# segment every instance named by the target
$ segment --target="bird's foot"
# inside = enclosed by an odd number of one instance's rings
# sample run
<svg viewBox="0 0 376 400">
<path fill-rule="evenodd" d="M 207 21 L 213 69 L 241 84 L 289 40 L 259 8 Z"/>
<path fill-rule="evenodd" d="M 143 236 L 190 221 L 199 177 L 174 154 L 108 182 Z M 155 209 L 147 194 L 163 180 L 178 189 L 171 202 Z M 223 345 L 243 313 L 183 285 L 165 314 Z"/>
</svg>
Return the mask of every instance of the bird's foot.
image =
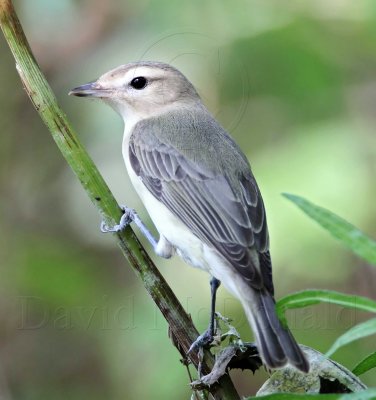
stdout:
<svg viewBox="0 0 376 400">
<path fill-rule="evenodd" d="M 160 248 L 157 241 L 140 218 L 135 210 L 126 206 L 122 205 L 119 207 L 123 210 L 123 214 L 118 224 L 117 224 L 112 227 L 107 226 L 103 220 L 101 224 L 100 228 L 103 233 L 114 232 L 119 232 L 123 230 L 132 222 L 136 224 L 144 236 L 149 242 L 155 251 L 162 256 L 167 258 L 172 255 L 172 248 L 166 250 L 164 241 L 162 241 Z"/>
<path fill-rule="evenodd" d="M 189 355 L 192 351 L 199 350 L 204 348 L 208 348 L 215 340 L 216 339 L 211 329 L 209 328 L 194 341 L 191 345 L 188 351 Z"/>
<path fill-rule="evenodd" d="M 101 223 L 100 228 L 103 233 L 119 232 L 123 230 L 135 219 L 137 215 L 135 210 L 126 206 L 120 206 L 123 212 L 123 214 L 119 222 L 119 224 L 117 224 L 112 227 L 107 226 L 105 222 L 103 220 Z"/>
</svg>

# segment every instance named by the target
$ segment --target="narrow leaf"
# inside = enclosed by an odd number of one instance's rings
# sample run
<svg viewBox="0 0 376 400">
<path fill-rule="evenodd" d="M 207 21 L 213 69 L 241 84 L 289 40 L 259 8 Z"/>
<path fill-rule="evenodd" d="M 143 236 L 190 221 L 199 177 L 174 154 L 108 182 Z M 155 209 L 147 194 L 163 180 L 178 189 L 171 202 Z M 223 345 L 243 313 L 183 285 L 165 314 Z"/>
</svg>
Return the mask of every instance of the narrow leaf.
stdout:
<svg viewBox="0 0 376 400">
<path fill-rule="evenodd" d="M 361 338 L 367 337 L 376 333 L 376 317 L 367 321 L 357 325 L 350 329 L 338 338 L 331 347 L 326 354 L 326 356 L 330 356 L 334 353 L 341 347 Z"/>
<path fill-rule="evenodd" d="M 376 351 L 365 358 L 354 368 L 352 372 L 356 375 L 359 376 L 372 369 L 376 367 Z"/>
<path fill-rule="evenodd" d="M 320 207 L 301 197 L 294 195 L 285 193 L 282 195 L 295 204 L 309 216 L 331 233 L 331 235 L 338 239 L 346 246 L 359 256 L 371 264 L 376 265 L 376 241 L 370 238 L 354 226 L 335 214 L 324 208 Z"/>
<path fill-rule="evenodd" d="M 286 296 L 279 300 L 276 305 L 276 309 L 279 319 L 286 324 L 285 311 L 289 309 L 306 307 L 324 302 L 338 305 L 343 307 L 354 308 L 364 311 L 376 313 L 376 302 L 365 297 L 346 294 L 334 291 L 326 290 L 306 290 L 298 292 Z"/>
</svg>

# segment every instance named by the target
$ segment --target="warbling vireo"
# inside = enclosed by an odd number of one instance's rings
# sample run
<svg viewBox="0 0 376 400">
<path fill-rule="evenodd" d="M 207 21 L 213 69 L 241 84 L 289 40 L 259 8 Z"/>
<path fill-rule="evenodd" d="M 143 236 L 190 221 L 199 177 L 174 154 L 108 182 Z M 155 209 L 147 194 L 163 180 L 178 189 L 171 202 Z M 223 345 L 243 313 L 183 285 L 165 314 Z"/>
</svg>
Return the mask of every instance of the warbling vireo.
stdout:
<svg viewBox="0 0 376 400">
<path fill-rule="evenodd" d="M 121 223 L 112 229 L 102 226 L 104 231 L 114 231 L 124 228 L 131 220 L 136 222 L 160 256 L 168 258 L 176 251 L 187 263 L 207 271 L 212 277 L 212 313 L 209 329 L 193 346 L 210 343 L 214 333 L 214 318 L 215 294 L 220 281 L 242 304 L 249 322 L 253 329 L 261 358 L 266 366 L 273 369 L 290 363 L 300 370 L 307 372 L 310 368 L 307 360 L 288 329 L 282 326 L 276 314 L 268 232 L 263 200 L 247 159 L 235 142 L 204 106 L 194 87 L 183 74 L 168 64 L 156 62 L 138 62 L 120 66 L 102 75 L 98 80 L 73 89 L 71 95 L 99 98 L 111 106 L 122 116 L 125 125 L 122 150 L 124 159 L 131 181 L 144 204 L 160 235 L 159 240 L 155 240 L 134 211 L 126 208 Z"/>
</svg>

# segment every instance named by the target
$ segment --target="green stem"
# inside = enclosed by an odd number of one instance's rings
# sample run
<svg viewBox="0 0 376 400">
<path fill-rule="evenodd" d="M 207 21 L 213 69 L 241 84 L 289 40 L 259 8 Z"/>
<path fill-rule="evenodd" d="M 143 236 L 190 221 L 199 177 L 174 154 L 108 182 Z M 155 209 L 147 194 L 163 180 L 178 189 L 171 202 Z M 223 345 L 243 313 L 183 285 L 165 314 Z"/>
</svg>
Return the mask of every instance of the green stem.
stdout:
<svg viewBox="0 0 376 400">
<path fill-rule="evenodd" d="M 96 206 L 105 222 L 110 225 L 117 223 L 121 215 L 121 211 L 114 197 L 88 154 L 81 144 L 62 110 L 59 106 L 53 93 L 38 65 L 33 55 L 15 11 L 11 0 L 0 0 L 0 20 L 1 28 L 16 61 L 16 67 L 26 91 L 35 108 L 48 128 L 61 152 L 71 168 L 74 172 L 91 200 Z M 175 341 L 181 350 L 186 354 L 190 344 L 197 338 L 198 333 L 190 318 L 136 237 L 130 227 L 115 236 L 125 257 L 142 281 L 146 289 L 162 313 L 168 323 Z M 229 377 L 224 375 L 218 383 L 209 389 L 215 399 L 239 400 L 239 397 Z M 213 366 L 214 360 L 210 353 L 206 352 L 202 368 L 203 373 L 208 373 Z M 198 363 L 198 356 L 194 353 L 192 361 L 197 369 Z"/>
</svg>

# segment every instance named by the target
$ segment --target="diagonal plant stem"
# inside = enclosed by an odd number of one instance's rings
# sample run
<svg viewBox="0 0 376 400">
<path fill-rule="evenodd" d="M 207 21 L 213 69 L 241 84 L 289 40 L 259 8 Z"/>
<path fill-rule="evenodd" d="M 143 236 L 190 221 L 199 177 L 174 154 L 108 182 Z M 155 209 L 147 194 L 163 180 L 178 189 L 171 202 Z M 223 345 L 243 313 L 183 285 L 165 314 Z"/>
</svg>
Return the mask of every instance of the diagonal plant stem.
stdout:
<svg viewBox="0 0 376 400">
<path fill-rule="evenodd" d="M 39 67 L 33 55 L 15 11 L 11 0 L 0 0 L 0 23 L 3 33 L 16 61 L 16 67 L 26 91 L 35 108 L 46 125 L 61 152 L 71 168 L 74 172 L 91 200 L 95 205 L 106 223 L 111 226 L 117 223 L 121 215 L 121 211 L 114 197 L 91 159 L 74 132 L 64 113 L 58 105 L 54 95 Z M 185 311 L 173 292 L 144 249 L 129 226 L 125 231 L 115 234 L 119 246 L 128 262 L 142 281 L 144 286 L 164 316 L 179 348 L 186 354 L 191 344 L 197 338 L 198 333 L 192 322 L 190 317 Z M 238 395 L 229 376 L 225 375 L 219 381 L 209 389 L 215 400 L 240 400 Z M 206 374 L 210 371 L 214 363 L 214 357 L 206 351 L 202 365 L 202 372 Z M 192 357 L 192 361 L 197 369 L 199 362 L 198 357 L 195 353 Z"/>
</svg>

